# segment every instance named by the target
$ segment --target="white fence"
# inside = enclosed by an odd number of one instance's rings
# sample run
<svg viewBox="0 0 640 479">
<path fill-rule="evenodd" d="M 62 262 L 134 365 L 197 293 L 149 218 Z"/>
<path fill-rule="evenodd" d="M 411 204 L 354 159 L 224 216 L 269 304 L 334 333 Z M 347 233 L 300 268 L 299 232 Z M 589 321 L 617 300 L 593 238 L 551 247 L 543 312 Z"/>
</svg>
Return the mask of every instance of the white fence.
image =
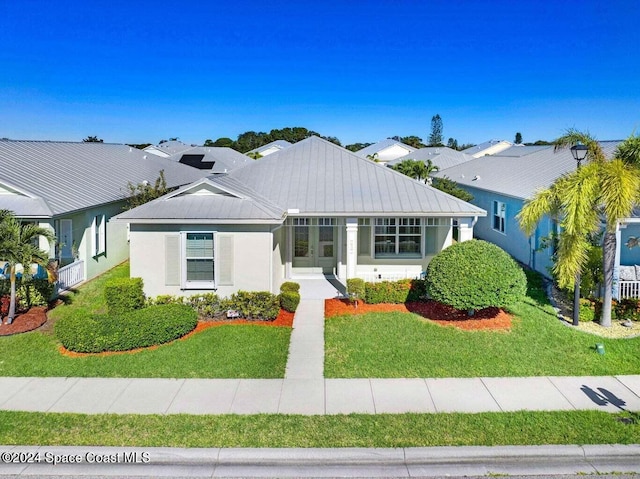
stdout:
<svg viewBox="0 0 640 479">
<path fill-rule="evenodd" d="M 405 279 L 415 279 L 421 277 L 413 273 L 406 272 L 402 273 L 397 272 L 393 273 L 381 273 L 373 272 L 371 273 L 361 273 L 357 274 L 357 277 L 362 279 L 366 282 L 371 282 L 373 283 L 385 281 L 397 281 Z"/>
<path fill-rule="evenodd" d="M 84 281 L 84 261 L 76 261 L 59 269 L 58 272 L 57 291 L 61 292 L 65 291 L 78 284 Z"/>
<path fill-rule="evenodd" d="M 618 299 L 636 298 L 640 298 L 640 281 L 625 281 L 627 280 L 618 282 Z"/>
</svg>

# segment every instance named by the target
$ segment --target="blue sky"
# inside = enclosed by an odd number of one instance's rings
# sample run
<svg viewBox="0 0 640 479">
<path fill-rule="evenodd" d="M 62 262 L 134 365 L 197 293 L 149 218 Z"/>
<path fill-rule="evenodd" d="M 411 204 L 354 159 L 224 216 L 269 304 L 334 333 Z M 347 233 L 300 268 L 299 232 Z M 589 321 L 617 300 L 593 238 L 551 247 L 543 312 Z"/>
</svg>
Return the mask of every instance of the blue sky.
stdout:
<svg viewBox="0 0 640 479">
<path fill-rule="evenodd" d="M 636 0 L 490 1 L 450 0 L 255 1 L 251 0 L 120 1 L 98 2 L 0 0 L 0 137 L 78 141 L 91 134 L 110 142 L 142 143 L 177 137 L 189 143 L 288 126 L 301 126 L 338 138 L 344 143 L 377 141 L 392 135 L 429 137 L 431 117 L 437 113 L 443 118 L 445 140 L 452 136 L 462 143 L 477 143 L 493 138 L 513 139 L 518 130 L 526 141 L 555 138 L 571 127 L 587 130 L 600 139 L 623 139 L 640 127 L 640 9 Z"/>
</svg>

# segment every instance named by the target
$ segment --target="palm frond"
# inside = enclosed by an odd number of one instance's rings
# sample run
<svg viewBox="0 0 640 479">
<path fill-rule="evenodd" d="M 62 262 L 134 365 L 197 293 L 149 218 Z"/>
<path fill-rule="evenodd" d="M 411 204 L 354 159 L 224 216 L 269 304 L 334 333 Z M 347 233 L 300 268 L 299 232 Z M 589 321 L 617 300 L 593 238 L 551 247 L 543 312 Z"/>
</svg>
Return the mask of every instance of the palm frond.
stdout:
<svg viewBox="0 0 640 479">
<path fill-rule="evenodd" d="M 524 205 L 520 212 L 516 215 L 516 219 L 518 220 L 520 227 L 528 237 L 532 234 L 540 220 L 546 215 L 553 215 L 557 212 L 559 202 L 555 191 L 551 188 L 537 191 L 531 199 L 525 201 Z"/>
</svg>

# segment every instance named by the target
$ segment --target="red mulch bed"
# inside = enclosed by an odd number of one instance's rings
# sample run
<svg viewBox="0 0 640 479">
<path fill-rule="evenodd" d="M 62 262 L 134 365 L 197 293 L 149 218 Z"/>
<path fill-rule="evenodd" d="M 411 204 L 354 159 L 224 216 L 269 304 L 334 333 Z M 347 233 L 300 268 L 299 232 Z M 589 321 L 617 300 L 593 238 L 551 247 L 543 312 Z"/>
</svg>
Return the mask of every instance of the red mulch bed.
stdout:
<svg viewBox="0 0 640 479">
<path fill-rule="evenodd" d="M 358 301 L 357 309 L 348 299 L 326 299 L 325 304 L 325 318 L 340 315 L 349 315 L 364 314 L 372 312 L 411 312 L 417 314 L 430 321 L 442 326 L 452 326 L 464 330 L 510 330 L 512 322 L 512 316 L 498 308 L 487 308 L 476 312 L 473 317 L 469 317 L 466 311 L 461 311 L 434 301 L 418 302 L 412 302 L 404 304 L 368 304 Z"/>
<path fill-rule="evenodd" d="M 262 326 L 283 327 L 292 327 L 294 314 L 281 309 L 278 317 L 272 321 L 254 321 L 242 319 L 226 320 L 199 320 L 196 328 L 184 336 L 175 340 L 176 341 L 184 340 L 204 330 L 214 327 L 229 325 L 249 324 Z M 82 353 L 71 351 L 59 345 L 59 352 L 65 356 L 74 357 L 99 356 L 107 356 L 121 354 L 132 354 L 140 351 L 157 349 L 160 345 L 156 345 L 144 348 L 140 348 L 124 351 L 109 351 L 98 353 Z M 163 344 L 170 344 L 171 342 Z"/>
<path fill-rule="evenodd" d="M 16 315 L 12 324 L 5 324 L 7 319 L 5 317 L 0 327 L 0 336 L 5 336 L 27 332 L 38 328 L 44 324 L 47 320 L 46 313 L 47 309 L 44 305 L 40 307 L 33 307 L 25 312 L 19 313 Z"/>
</svg>

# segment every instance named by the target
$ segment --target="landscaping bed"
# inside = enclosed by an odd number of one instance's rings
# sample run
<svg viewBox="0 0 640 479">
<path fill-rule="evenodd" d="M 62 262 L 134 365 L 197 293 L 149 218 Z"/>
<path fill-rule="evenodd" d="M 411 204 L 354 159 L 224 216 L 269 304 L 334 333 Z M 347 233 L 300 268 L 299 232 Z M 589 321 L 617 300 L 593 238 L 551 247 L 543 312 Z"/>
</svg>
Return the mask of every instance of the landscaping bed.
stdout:
<svg viewBox="0 0 640 479">
<path fill-rule="evenodd" d="M 34 330 L 42 326 L 47 320 L 47 306 L 34 306 L 27 311 L 17 314 L 12 323 L 8 324 L 4 323 L 0 324 L 0 336 L 5 336 L 22 333 Z"/>
</svg>

